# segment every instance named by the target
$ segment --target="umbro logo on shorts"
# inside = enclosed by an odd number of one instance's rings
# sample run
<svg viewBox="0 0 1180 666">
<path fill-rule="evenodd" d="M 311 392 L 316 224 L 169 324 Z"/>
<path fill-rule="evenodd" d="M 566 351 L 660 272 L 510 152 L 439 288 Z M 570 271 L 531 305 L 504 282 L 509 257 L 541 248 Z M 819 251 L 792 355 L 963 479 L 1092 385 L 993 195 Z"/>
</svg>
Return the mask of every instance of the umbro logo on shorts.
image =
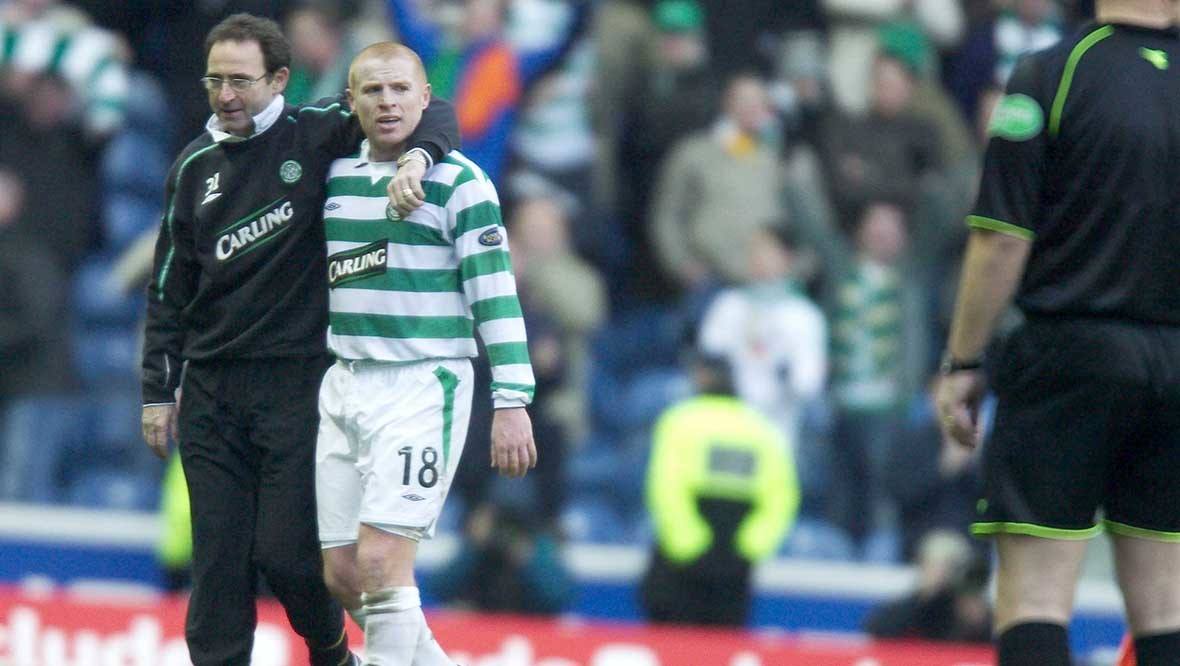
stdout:
<svg viewBox="0 0 1180 666">
<path fill-rule="evenodd" d="M 426 498 L 419 495 L 412 493 L 402 495 L 402 498 L 415 502 L 422 501 L 426 499 Z"/>
</svg>

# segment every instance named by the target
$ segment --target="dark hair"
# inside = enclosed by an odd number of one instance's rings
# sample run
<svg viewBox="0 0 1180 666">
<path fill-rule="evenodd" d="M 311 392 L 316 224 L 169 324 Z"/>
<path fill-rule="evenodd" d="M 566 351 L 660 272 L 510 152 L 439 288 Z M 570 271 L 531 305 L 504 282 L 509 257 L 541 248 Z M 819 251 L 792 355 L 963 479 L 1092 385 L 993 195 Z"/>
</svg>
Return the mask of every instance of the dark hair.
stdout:
<svg viewBox="0 0 1180 666">
<path fill-rule="evenodd" d="M 267 74 L 271 74 L 284 67 L 289 67 L 291 62 L 291 46 L 277 23 L 270 19 L 245 13 L 237 13 L 228 17 L 215 26 L 208 34 L 205 41 L 204 50 L 206 60 L 214 44 L 225 41 L 252 42 L 258 43 L 262 52 Z"/>
</svg>

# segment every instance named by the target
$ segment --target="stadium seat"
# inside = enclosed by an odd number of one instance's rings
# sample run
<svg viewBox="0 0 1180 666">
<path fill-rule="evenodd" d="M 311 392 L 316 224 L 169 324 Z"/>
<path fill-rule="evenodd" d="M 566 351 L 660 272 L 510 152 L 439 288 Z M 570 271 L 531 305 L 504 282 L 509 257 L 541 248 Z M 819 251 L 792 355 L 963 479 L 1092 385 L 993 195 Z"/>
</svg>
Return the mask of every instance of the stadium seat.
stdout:
<svg viewBox="0 0 1180 666">
<path fill-rule="evenodd" d="M 103 209 L 104 244 L 108 251 L 119 252 L 123 250 L 145 233 L 157 228 L 160 218 L 160 201 L 122 192 L 110 192 L 105 198 Z"/>
<path fill-rule="evenodd" d="M 87 415 L 83 399 L 71 396 L 58 395 L 29 397 L 13 401 L 6 410 L 0 450 L 0 497 L 10 501 L 44 503 L 56 503 L 64 500 L 64 479 L 60 465 L 63 453 L 86 439 Z"/>
<path fill-rule="evenodd" d="M 590 397 L 594 424 L 610 431 L 623 432 L 649 427 L 668 406 L 689 396 L 691 388 L 688 378 L 678 368 L 651 368 L 622 379 L 606 375 L 595 375 L 592 379 Z"/>
<path fill-rule="evenodd" d="M 560 519 L 563 531 L 571 541 L 585 541 L 597 543 L 618 543 L 627 541 L 626 531 L 620 529 L 621 521 L 620 517 L 610 504 L 599 498 L 583 495 L 570 500 Z"/>
<path fill-rule="evenodd" d="M 86 386 L 104 389 L 113 385 L 125 387 L 138 385 L 140 353 L 138 339 L 134 329 L 102 327 L 83 330 L 76 333 L 74 337 L 75 355 L 80 378 Z"/>
<path fill-rule="evenodd" d="M 883 527 L 874 530 L 870 533 L 864 545 L 861 559 L 866 562 L 880 564 L 892 564 L 900 562 L 902 553 L 901 535 L 897 529 Z"/>
<path fill-rule="evenodd" d="M 109 390 L 93 397 L 75 396 L 53 396 L 26 398 L 14 402 L 7 411 L 0 443 L 0 498 L 23 502 L 58 503 L 71 501 L 75 493 L 74 489 L 88 474 L 97 469 L 133 477 L 152 489 L 158 487 L 161 465 L 142 442 L 139 431 L 139 398 L 137 390 Z"/>
<path fill-rule="evenodd" d="M 127 129 L 148 138 L 161 147 L 164 153 L 168 152 L 167 148 L 172 140 L 171 108 L 165 90 L 155 77 L 144 72 L 132 70 L 131 75 L 131 88 L 137 93 L 128 97 L 126 104 Z M 161 185 L 165 176 L 161 173 L 160 180 Z"/>
<path fill-rule="evenodd" d="M 784 556 L 804 559 L 850 561 L 854 559 L 854 548 L 852 542 L 842 530 L 821 519 L 806 517 L 801 517 L 792 528 L 780 551 Z"/>
<path fill-rule="evenodd" d="M 111 282 L 110 275 L 113 259 L 107 255 L 96 255 L 85 260 L 79 268 L 74 281 L 74 312 L 83 326 L 102 325 L 130 328 L 137 323 L 143 311 L 143 301 L 141 296 L 121 293 Z"/>
<path fill-rule="evenodd" d="M 134 511 L 150 511 L 155 509 L 159 499 L 159 488 L 154 479 L 128 470 L 115 467 L 88 469 L 73 479 L 68 488 L 66 498 L 69 504 L 90 508 L 101 508 Z"/>
<path fill-rule="evenodd" d="M 169 166 L 168 159 L 162 144 L 142 132 L 140 128 L 132 128 L 113 137 L 105 150 L 100 168 L 105 191 L 131 195 L 159 203 L 163 201 L 163 188 Z"/>
<path fill-rule="evenodd" d="M 592 342 L 592 351 L 594 357 L 605 370 L 621 377 L 650 367 L 673 367 L 678 365 L 681 321 L 678 313 L 672 308 L 647 307 L 630 311 L 618 316 L 596 334 Z"/>
<path fill-rule="evenodd" d="M 585 492 L 592 493 L 601 491 L 609 484 L 618 464 L 618 441 L 601 432 L 591 434 L 577 446 L 572 455 L 568 456 L 564 472 L 571 493 Z"/>
</svg>

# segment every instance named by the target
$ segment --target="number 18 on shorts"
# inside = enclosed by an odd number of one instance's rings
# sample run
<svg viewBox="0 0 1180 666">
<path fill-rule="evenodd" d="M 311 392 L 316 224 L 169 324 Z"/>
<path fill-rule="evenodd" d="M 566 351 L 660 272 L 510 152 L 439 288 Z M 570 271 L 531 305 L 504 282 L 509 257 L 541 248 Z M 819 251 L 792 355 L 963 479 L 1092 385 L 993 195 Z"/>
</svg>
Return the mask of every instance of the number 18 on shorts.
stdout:
<svg viewBox="0 0 1180 666">
<path fill-rule="evenodd" d="M 316 488 L 320 539 L 324 548 L 355 542 L 360 522 L 416 539 L 432 536 L 465 442 L 472 399 L 472 367 L 469 359 L 438 359 L 404 364 L 339 361 L 328 370 L 321 385 L 319 404 L 320 420 L 317 443 Z"/>
</svg>

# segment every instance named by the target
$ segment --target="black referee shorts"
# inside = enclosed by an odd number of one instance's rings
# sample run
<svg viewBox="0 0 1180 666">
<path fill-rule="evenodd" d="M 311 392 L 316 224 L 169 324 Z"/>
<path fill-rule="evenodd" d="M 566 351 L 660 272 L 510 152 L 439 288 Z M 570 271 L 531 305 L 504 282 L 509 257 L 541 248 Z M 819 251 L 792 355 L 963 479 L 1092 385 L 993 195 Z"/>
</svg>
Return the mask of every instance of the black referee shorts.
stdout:
<svg viewBox="0 0 1180 666">
<path fill-rule="evenodd" d="M 1000 345 L 992 371 L 992 386 L 998 398 L 995 425 L 983 451 L 984 495 L 977 505 L 979 521 L 971 527 L 975 534 L 1013 533 L 1064 539 L 1084 539 L 1100 532 L 1099 515 L 1112 533 L 1180 542 L 1180 328 L 1128 323 L 1110 320 L 1030 319 Z"/>
</svg>

